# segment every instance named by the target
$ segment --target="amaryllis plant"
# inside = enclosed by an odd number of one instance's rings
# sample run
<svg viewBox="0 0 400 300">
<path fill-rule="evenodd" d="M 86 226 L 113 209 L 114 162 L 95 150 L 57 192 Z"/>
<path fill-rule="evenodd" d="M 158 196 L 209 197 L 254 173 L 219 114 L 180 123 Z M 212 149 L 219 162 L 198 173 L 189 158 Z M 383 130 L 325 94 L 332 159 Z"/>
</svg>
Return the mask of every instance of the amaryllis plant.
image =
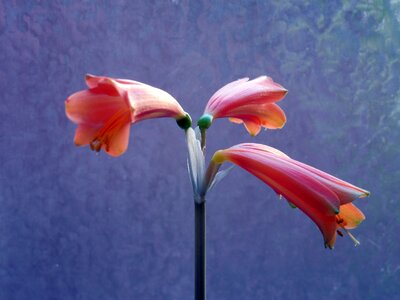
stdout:
<svg viewBox="0 0 400 300">
<path fill-rule="evenodd" d="M 243 124 L 251 136 L 259 134 L 261 128 L 276 129 L 282 128 L 286 121 L 285 112 L 276 104 L 286 96 L 287 90 L 267 76 L 262 76 L 252 80 L 248 78 L 239 79 L 224 86 L 211 97 L 206 106 L 204 113 L 198 120 L 197 127 L 193 129 L 190 115 L 183 110 L 178 101 L 165 91 L 136 81 L 99 76 L 87 75 L 86 82 L 88 89 L 73 94 L 65 101 L 67 117 L 77 125 L 74 141 L 77 146 L 89 145 L 91 149 L 98 152 L 102 150 L 115 158 L 127 151 L 131 124 L 148 119 L 166 117 L 174 118 L 179 126 L 185 131 L 188 151 L 188 168 L 193 190 L 195 213 L 195 300 L 206 299 L 206 226 L 205 221 L 207 192 L 224 177 L 228 174 L 231 169 L 219 170 L 222 164 L 229 162 L 244 169 L 268 185 L 281 197 L 285 198 L 292 207 L 297 207 L 315 222 L 322 234 L 325 247 L 333 249 L 337 235 L 348 234 L 355 244 L 360 244 L 349 231 L 357 227 L 366 217 L 352 202 L 356 199 L 368 196 L 369 192 L 308 165 L 291 158 L 279 150 L 262 144 L 250 143 L 238 144 L 226 149 L 216 151 L 207 165 L 205 157 L 206 133 L 214 120 L 220 118 L 227 118 L 234 123 Z"/>
</svg>

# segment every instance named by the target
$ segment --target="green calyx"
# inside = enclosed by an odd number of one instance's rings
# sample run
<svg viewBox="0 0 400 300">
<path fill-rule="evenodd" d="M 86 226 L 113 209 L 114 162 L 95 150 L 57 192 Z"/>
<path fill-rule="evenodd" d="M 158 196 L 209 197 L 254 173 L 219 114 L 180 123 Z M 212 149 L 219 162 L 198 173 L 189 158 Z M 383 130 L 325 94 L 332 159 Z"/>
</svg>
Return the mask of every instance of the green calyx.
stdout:
<svg viewBox="0 0 400 300">
<path fill-rule="evenodd" d="M 205 114 L 198 120 L 197 125 L 198 125 L 200 129 L 208 129 L 211 125 L 213 120 L 213 116 L 209 114 Z"/>
<path fill-rule="evenodd" d="M 186 130 L 191 127 L 192 123 L 192 120 L 189 114 L 187 112 L 184 117 L 181 118 L 176 120 L 177 123 L 179 127 L 185 130 Z"/>
</svg>

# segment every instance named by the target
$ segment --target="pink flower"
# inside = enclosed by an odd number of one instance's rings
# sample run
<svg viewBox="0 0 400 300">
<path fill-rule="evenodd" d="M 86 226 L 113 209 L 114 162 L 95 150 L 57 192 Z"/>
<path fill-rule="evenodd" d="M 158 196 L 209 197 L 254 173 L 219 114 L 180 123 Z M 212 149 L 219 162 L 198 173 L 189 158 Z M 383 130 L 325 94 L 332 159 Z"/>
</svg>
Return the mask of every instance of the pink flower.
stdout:
<svg viewBox="0 0 400 300">
<path fill-rule="evenodd" d="M 272 129 L 282 128 L 286 121 L 285 113 L 275 102 L 282 100 L 288 91 L 280 85 L 276 83 L 268 76 L 262 76 L 249 81 L 249 78 L 245 78 L 229 83 L 216 92 L 210 99 L 206 107 L 203 115 L 198 122 L 199 127 L 206 130 L 211 124 L 214 119 L 228 117 L 233 123 L 243 123 L 248 132 L 253 136 L 257 135 L 262 127 Z"/>
<path fill-rule="evenodd" d="M 156 88 L 139 82 L 122 79 L 117 79 L 87 75 L 86 80 L 89 89 L 77 92 L 68 97 L 65 103 L 66 107 L 66 113 L 69 119 L 78 125 L 75 135 L 74 141 L 76 145 L 80 146 L 89 144 L 92 150 L 99 151 L 102 149 L 111 156 L 118 156 L 124 153 L 128 146 L 130 127 L 131 123 L 135 123 L 146 119 L 164 117 L 170 117 L 174 118 L 179 122 L 189 118 L 177 101 L 165 91 Z"/>
<path fill-rule="evenodd" d="M 340 230 L 344 230 L 358 245 L 358 241 L 347 231 L 358 226 L 365 218 L 362 212 L 355 206 L 351 202 L 358 198 L 368 197 L 369 192 L 312 167 L 292 159 L 278 150 L 264 145 L 252 143 L 243 143 L 227 149 L 218 151 L 214 154 L 212 162 L 218 164 L 228 161 L 241 167 L 257 177 L 267 184 L 278 194 L 284 197 L 292 205 L 300 209 L 313 220 L 322 232 L 326 247 L 333 248 L 336 238 L 336 233 L 342 235 Z"/>
</svg>

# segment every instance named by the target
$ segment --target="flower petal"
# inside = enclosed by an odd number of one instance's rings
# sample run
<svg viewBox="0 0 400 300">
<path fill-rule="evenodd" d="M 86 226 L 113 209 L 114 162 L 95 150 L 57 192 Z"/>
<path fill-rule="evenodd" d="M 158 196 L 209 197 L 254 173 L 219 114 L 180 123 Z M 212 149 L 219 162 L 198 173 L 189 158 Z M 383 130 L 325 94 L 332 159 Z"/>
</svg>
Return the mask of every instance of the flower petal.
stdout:
<svg viewBox="0 0 400 300">
<path fill-rule="evenodd" d="M 367 196 L 371 193 L 365 190 L 355 186 L 347 182 L 333 176 L 320 170 L 308 165 L 292 159 L 290 159 L 290 162 L 298 166 L 303 168 L 313 174 L 314 177 L 329 187 L 332 191 L 336 193 L 340 200 L 341 205 L 351 202 L 358 198 L 362 198 Z"/>
<path fill-rule="evenodd" d="M 252 143 L 245 143 L 234 146 L 236 150 L 245 150 L 267 152 L 282 156 L 282 157 L 286 158 L 288 162 L 296 165 L 310 172 L 310 175 L 324 184 L 332 190 L 339 198 L 341 205 L 351 202 L 358 198 L 362 198 L 368 196 L 369 192 L 342 180 L 322 171 L 311 166 L 298 161 L 291 158 L 282 152 L 274 148 L 265 145 Z"/>
<path fill-rule="evenodd" d="M 85 81 L 88 87 L 91 88 L 95 88 L 98 84 L 104 77 L 92 75 L 93 74 L 86 74 L 85 77 Z"/>
<path fill-rule="evenodd" d="M 134 109 L 133 122 L 139 122 L 139 121 L 151 118 L 170 117 L 177 119 L 184 117 L 186 113 L 182 108 L 175 98 L 168 93 L 160 89 L 144 84 L 137 84 L 133 88 L 128 90 L 128 98 L 131 105 Z"/>
<path fill-rule="evenodd" d="M 280 85 L 276 83 L 269 77 L 265 76 L 262 76 L 250 81 L 246 78 L 231 83 L 223 87 L 214 94 L 210 99 L 204 112 L 211 115 L 215 118 L 222 117 L 226 117 L 226 112 L 244 105 L 251 104 L 260 104 L 271 103 L 279 101 L 286 95 L 287 91 Z"/>
<path fill-rule="evenodd" d="M 343 221 L 340 225 L 346 229 L 353 229 L 357 227 L 361 222 L 365 220 L 365 216 L 354 204 L 350 203 L 343 205 L 340 206 L 340 212 L 338 216 Z"/>
<path fill-rule="evenodd" d="M 234 81 L 227 84 L 221 88 L 216 92 L 212 95 L 207 106 L 209 110 L 211 110 L 217 106 L 220 101 L 223 101 L 226 94 L 228 94 L 231 90 L 245 82 L 249 81 L 249 77 L 245 77 Z"/>
<path fill-rule="evenodd" d="M 261 128 L 261 124 L 260 122 L 257 118 L 248 116 L 250 117 L 244 118 L 229 118 L 230 121 L 234 123 L 239 124 L 243 123 L 246 129 L 251 136 L 255 136 L 260 132 Z"/>
<path fill-rule="evenodd" d="M 239 124 L 243 122 L 245 126 L 249 133 L 253 136 L 257 135 L 262 127 L 270 129 L 276 129 L 281 128 L 285 125 L 286 121 L 286 117 L 284 111 L 277 105 L 273 103 L 272 104 L 268 103 L 263 105 L 257 105 L 251 104 L 242 106 L 226 113 L 226 117 L 227 116 L 231 122 Z"/>
<path fill-rule="evenodd" d="M 74 142 L 77 146 L 82 146 L 86 145 L 90 143 L 95 139 L 96 135 L 100 128 L 96 127 L 91 127 L 86 125 L 80 124 L 77 128 L 75 133 Z"/>
<path fill-rule="evenodd" d="M 227 159 L 233 163 L 238 165 L 263 181 L 274 189 L 295 205 L 304 211 L 313 208 L 325 215 L 334 215 L 339 212 L 339 201 L 336 195 L 326 187 L 310 176 L 302 172 L 302 169 L 288 163 L 276 156 L 272 155 L 261 155 L 257 153 L 248 153 L 226 149 L 221 151 L 227 151 L 226 155 Z"/>
<path fill-rule="evenodd" d="M 114 157 L 116 157 L 122 155 L 127 149 L 129 141 L 130 125 L 130 123 L 128 123 L 123 126 L 111 136 L 109 142 L 108 146 L 103 144 L 103 148 L 106 152 L 108 154 Z"/>
<path fill-rule="evenodd" d="M 84 91 L 80 91 L 70 96 L 66 101 L 66 113 L 69 119 L 70 119 L 75 123 L 80 124 L 84 123 L 87 125 L 94 127 L 98 126 L 104 123 L 118 111 L 122 109 L 129 109 L 124 101 L 121 101 L 121 97 L 115 96 L 111 96 L 104 94 L 97 94 L 90 90 L 86 90 Z"/>
<path fill-rule="evenodd" d="M 114 79 L 107 77 L 101 77 L 88 74 L 87 74 L 85 78 L 87 84 L 90 89 L 90 91 L 96 94 L 105 94 L 111 96 L 117 96 L 124 97 L 125 92 L 123 87 Z"/>
<path fill-rule="evenodd" d="M 290 158 L 290 157 L 281 151 L 277 149 L 263 144 L 253 143 L 244 143 L 233 146 L 229 149 L 234 149 L 237 151 L 251 151 L 249 152 L 256 151 L 265 152 L 269 153 L 286 158 Z"/>
<path fill-rule="evenodd" d="M 260 116 L 260 118 L 262 122 L 263 127 L 270 129 L 277 129 L 281 128 L 285 125 L 286 121 L 286 116 L 283 110 L 277 105 L 273 103 L 271 104 L 267 104 L 263 106 L 262 113 Z"/>
</svg>

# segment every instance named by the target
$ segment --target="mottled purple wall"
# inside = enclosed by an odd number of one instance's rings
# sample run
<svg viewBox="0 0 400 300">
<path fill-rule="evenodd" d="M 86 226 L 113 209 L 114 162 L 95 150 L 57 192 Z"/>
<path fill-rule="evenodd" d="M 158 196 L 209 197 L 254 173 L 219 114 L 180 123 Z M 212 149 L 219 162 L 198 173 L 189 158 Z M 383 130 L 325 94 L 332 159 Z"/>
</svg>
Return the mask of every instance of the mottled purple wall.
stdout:
<svg viewBox="0 0 400 300">
<path fill-rule="evenodd" d="M 251 139 L 242 127 L 221 119 L 209 130 L 208 153 L 244 141 L 254 141 L 269 144 L 296 158 L 370 190 L 373 196 L 357 202 L 368 218 L 355 232 L 362 246 L 355 248 L 349 238 L 339 239 L 334 251 L 325 250 L 318 228 L 298 210 L 293 210 L 264 184 L 237 167 L 208 197 L 208 299 L 400 299 L 400 287 L 399 119 L 400 115 L 400 4 L 396 1 L 317 1 L 308 4 L 297 1 L 45 1 L 0 0 L 0 264 L 0 299 L 15 300 L 191 299 L 193 288 L 193 206 L 186 166 L 186 151 L 183 133 L 172 120 L 164 119 L 140 123 L 133 126 L 128 153 L 116 159 L 74 146 L 72 142 L 75 126 L 65 118 L 64 101 L 69 94 L 84 88 L 83 75 L 87 73 L 135 79 L 164 89 L 174 95 L 194 118 L 200 115 L 210 95 L 223 84 L 243 76 L 269 75 L 291 91 L 282 103 L 289 121 L 283 130 L 265 132 Z"/>
</svg>

